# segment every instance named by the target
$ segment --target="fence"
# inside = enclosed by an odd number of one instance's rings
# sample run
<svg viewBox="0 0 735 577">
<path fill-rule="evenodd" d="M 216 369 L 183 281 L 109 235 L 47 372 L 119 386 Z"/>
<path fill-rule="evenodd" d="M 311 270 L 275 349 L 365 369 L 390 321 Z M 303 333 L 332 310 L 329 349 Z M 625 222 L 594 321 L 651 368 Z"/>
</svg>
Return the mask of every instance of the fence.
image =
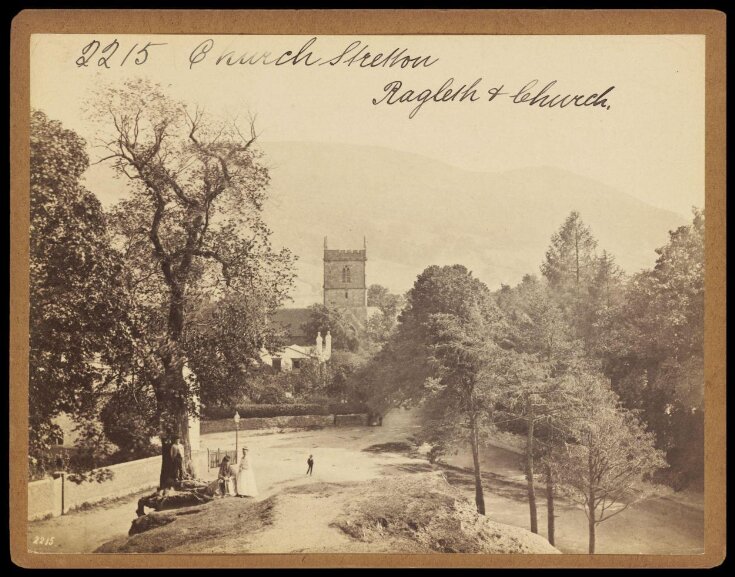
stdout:
<svg viewBox="0 0 735 577">
<path fill-rule="evenodd" d="M 231 450 L 222 450 L 218 449 L 214 450 L 207 449 L 207 461 L 209 469 L 219 468 L 223 458 L 226 456 L 230 457 L 231 462 L 237 463 L 237 451 Z"/>
</svg>

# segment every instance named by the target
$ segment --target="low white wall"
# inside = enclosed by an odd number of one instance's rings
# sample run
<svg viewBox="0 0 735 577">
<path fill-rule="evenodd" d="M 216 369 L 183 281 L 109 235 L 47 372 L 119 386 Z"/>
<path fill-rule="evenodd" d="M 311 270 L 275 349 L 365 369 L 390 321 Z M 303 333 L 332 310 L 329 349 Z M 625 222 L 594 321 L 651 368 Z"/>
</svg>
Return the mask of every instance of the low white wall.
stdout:
<svg viewBox="0 0 735 577">
<path fill-rule="evenodd" d="M 113 474 L 113 478 L 102 483 L 88 482 L 77 484 L 62 478 L 37 480 L 28 484 L 28 520 L 34 520 L 49 516 L 58 516 L 85 503 L 92 504 L 106 499 L 126 496 L 147 489 L 154 489 L 158 486 L 160 478 L 161 456 L 149 458 L 117 464 L 107 467 Z M 198 476 L 203 477 L 207 475 L 206 451 L 193 451 L 193 458 Z"/>
<path fill-rule="evenodd" d="M 35 481 L 28 483 L 28 519 L 31 520 L 39 519 L 49 515 L 57 516 L 61 513 L 61 479 L 42 479 L 44 480 Z"/>
</svg>

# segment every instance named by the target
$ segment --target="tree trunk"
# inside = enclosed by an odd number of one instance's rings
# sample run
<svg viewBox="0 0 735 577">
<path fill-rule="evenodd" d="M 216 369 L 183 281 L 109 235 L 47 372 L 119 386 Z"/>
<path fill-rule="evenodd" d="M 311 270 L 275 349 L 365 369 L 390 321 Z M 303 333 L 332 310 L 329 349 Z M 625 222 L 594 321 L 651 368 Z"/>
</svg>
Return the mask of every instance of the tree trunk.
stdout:
<svg viewBox="0 0 735 577">
<path fill-rule="evenodd" d="M 555 494 L 554 496 L 555 488 L 551 469 L 550 465 L 546 465 L 546 486 L 547 508 L 547 526 L 548 540 L 551 545 L 555 545 Z"/>
<path fill-rule="evenodd" d="M 592 452 L 590 451 L 588 458 L 588 472 L 590 485 L 589 488 L 589 497 L 587 505 L 588 513 L 589 535 L 589 541 L 588 554 L 595 554 L 595 531 L 596 527 L 595 518 L 595 502 L 596 496 L 594 484 L 594 476 Z"/>
<path fill-rule="evenodd" d="M 188 411 L 180 415 L 179 426 L 179 434 L 184 450 L 184 469 L 186 473 L 192 477 L 196 478 L 197 474 L 196 467 L 192 455 L 192 451 L 191 442 L 189 434 L 189 418 Z"/>
<path fill-rule="evenodd" d="M 591 510 L 589 520 L 589 541 L 588 554 L 595 554 L 595 541 L 596 537 L 595 533 L 596 527 L 594 512 L 594 510 Z M 588 505 L 588 509 L 592 506 Z"/>
<path fill-rule="evenodd" d="M 537 508 L 536 503 L 534 480 L 534 463 L 533 459 L 534 441 L 534 426 L 535 426 L 531 394 L 527 398 L 527 414 L 528 418 L 527 425 L 526 467 L 527 490 L 530 516 L 530 530 L 534 533 L 538 533 Z"/>
<path fill-rule="evenodd" d="M 478 512 L 482 515 L 486 514 L 480 467 L 477 424 L 474 417 L 471 422 L 471 443 L 473 458 L 476 495 L 476 504 Z"/>
<path fill-rule="evenodd" d="M 162 452 L 161 479 L 172 474 L 173 464 L 170 455 L 170 447 L 173 437 L 178 436 L 184 448 L 183 462 L 185 471 L 194 477 L 196 472 L 193 464 L 188 422 L 188 411 L 189 389 L 183 373 L 184 359 L 180 344 L 182 339 L 184 324 L 184 297 L 182 287 L 178 285 L 170 286 L 171 290 L 168 321 L 168 341 L 161 353 L 161 360 L 164 367 L 164 372 L 160 386 L 161 390 L 157 396 L 159 408 L 162 443 L 167 438 L 169 451 Z"/>
</svg>

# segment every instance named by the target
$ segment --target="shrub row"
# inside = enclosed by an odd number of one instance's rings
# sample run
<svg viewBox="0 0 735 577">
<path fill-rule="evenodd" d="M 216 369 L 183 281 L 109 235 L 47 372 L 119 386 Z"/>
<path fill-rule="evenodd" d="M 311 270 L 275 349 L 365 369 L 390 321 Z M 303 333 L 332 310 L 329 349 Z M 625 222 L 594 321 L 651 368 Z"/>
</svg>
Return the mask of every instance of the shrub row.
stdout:
<svg viewBox="0 0 735 577">
<path fill-rule="evenodd" d="M 236 410 L 242 418 L 265 418 L 283 416 L 328 415 L 334 414 L 339 415 L 369 412 L 367 406 L 361 403 L 336 403 L 325 405 L 315 404 L 296 403 L 292 404 L 255 404 L 232 407 L 203 407 L 202 412 L 202 418 L 206 420 L 229 419 L 233 418 Z"/>
</svg>

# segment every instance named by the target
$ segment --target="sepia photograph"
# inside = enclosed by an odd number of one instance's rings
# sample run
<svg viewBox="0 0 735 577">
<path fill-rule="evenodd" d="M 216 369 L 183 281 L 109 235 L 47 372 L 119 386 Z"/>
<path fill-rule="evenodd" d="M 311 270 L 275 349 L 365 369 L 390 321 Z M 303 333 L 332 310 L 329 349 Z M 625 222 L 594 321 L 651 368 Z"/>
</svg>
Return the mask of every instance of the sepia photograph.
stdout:
<svg viewBox="0 0 735 577">
<path fill-rule="evenodd" d="M 184 555 L 321 554 L 629 555 L 686 556 L 705 554 L 705 270 L 705 229 L 712 215 L 706 195 L 705 34 L 217 34 L 109 33 L 32 33 L 29 46 L 28 202 L 27 391 L 27 454 L 12 461 L 24 474 L 26 552 L 35 556 L 133 554 Z"/>
</svg>

